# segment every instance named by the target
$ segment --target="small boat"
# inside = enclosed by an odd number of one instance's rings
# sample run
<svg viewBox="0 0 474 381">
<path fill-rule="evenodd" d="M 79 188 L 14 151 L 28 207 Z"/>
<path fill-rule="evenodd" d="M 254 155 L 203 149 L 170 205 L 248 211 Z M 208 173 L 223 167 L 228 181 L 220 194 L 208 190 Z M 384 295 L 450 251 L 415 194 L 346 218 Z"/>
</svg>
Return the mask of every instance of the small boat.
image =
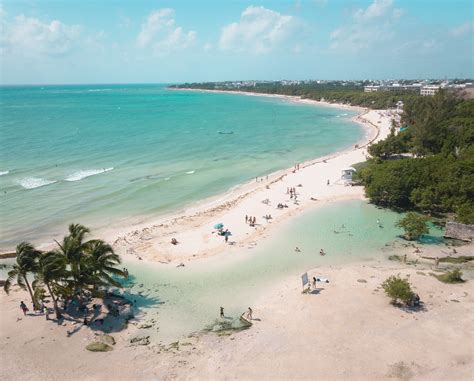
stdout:
<svg viewBox="0 0 474 381">
<path fill-rule="evenodd" d="M 219 134 L 230 135 L 234 133 L 233 131 L 218 131 Z"/>
</svg>

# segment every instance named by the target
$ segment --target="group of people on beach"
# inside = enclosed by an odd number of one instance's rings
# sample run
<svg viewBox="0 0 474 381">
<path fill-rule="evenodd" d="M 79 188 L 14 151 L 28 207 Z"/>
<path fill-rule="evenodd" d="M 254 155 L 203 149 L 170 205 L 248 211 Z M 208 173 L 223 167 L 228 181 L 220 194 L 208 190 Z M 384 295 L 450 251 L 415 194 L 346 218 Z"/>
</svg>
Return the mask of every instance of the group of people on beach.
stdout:
<svg viewBox="0 0 474 381">
<path fill-rule="evenodd" d="M 40 313 L 45 315 L 47 321 L 48 319 L 49 321 L 49 316 L 50 312 L 49 308 L 45 305 L 43 301 L 42 300 L 38 310 Z M 24 301 L 21 301 L 20 303 L 20 307 L 25 317 L 29 310 Z M 34 308 L 35 310 L 37 309 L 35 308 Z"/>
<path fill-rule="evenodd" d="M 287 187 L 287 194 L 290 194 L 290 198 L 293 198 L 293 196 L 296 200 L 296 189 L 293 187 Z"/>
<path fill-rule="evenodd" d="M 256 224 L 256 217 L 254 217 L 246 215 L 245 218 L 245 223 L 251 225 L 249 226 L 254 227 Z"/>
<path fill-rule="evenodd" d="M 300 169 L 300 164 L 298 163 L 294 165 L 294 168 L 292 172 L 294 173 L 298 170 Z"/>
</svg>

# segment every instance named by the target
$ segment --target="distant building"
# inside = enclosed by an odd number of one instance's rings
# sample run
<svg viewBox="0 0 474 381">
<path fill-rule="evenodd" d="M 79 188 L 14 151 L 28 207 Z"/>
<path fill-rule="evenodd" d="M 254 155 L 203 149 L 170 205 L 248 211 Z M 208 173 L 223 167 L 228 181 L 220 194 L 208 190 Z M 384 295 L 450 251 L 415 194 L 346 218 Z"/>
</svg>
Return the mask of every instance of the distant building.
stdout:
<svg viewBox="0 0 474 381">
<path fill-rule="evenodd" d="M 426 86 L 423 86 L 420 91 L 420 95 L 425 96 L 433 96 L 439 91 L 440 87 L 441 86 L 435 85 L 430 85 Z"/>
<path fill-rule="evenodd" d="M 376 92 L 380 90 L 381 90 L 381 86 L 373 85 L 366 85 L 368 86 L 364 86 L 364 92 L 368 92 L 366 93 L 372 92 Z"/>
<path fill-rule="evenodd" d="M 386 87 L 386 90 L 396 92 L 419 92 L 422 85 L 417 83 L 408 85 L 401 85 L 398 83 L 394 83 L 391 85 Z"/>
</svg>

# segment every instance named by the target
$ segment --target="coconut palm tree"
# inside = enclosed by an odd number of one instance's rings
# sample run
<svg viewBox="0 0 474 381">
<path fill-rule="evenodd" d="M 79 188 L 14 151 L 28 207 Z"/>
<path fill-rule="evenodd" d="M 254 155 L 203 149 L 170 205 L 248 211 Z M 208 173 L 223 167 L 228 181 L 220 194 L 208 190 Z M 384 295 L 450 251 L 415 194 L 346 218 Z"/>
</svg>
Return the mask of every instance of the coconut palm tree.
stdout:
<svg viewBox="0 0 474 381">
<path fill-rule="evenodd" d="M 82 290 L 85 283 L 87 283 L 87 270 L 89 261 L 85 258 L 86 254 L 85 251 L 87 247 L 87 243 L 83 241 L 86 234 L 90 232 L 90 230 L 84 226 L 79 224 L 69 224 L 69 235 L 64 237 L 62 243 L 56 242 L 59 247 L 58 253 L 64 256 L 69 266 L 69 277 L 72 278 L 70 282 L 75 293 L 78 293 L 80 301 L 82 301 Z"/>
<path fill-rule="evenodd" d="M 85 236 L 91 231 L 83 225 L 77 224 L 71 224 L 69 227 L 69 234 L 63 238 L 62 243 L 57 242 L 59 248 L 57 252 L 66 259 L 68 266 L 68 274 L 69 282 L 73 290 L 79 297 L 80 304 L 82 304 L 83 289 L 95 290 L 99 286 L 113 285 L 121 288 L 121 284 L 111 277 L 116 275 L 125 277 L 125 272 L 114 267 L 121 262 L 119 256 L 113 252 L 113 248 L 102 240 L 92 240 L 86 241 Z"/>
<path fill-rule="evenodd" d="M 102 240 L 91 240 L 87 242 L 87 247 L 86 252 L 91 258 L 90 264 L 93 274 L 97 279 L 99 284 L 104 285 L 112 285 L 118 287 L 122 285 L 111 276 L 116 275 L 122 277 L 126 277 L 126 274 L 121 270 L 115 267 L 121 263 L 120 257 L 116 254 L 111 246 Z"/>
<path fill-rule="evenodd" d="M 67 262 L 65 257 L 59 253 L 54 251 L 44 253 L 39 257 L 37 271 L 36 269 L 35 280 L 33 284 L 35 288 L 41 284 L 46 287 L 51 298 L 52 299 L 55 312 L 57 319 L 61 319 L 61 313 L 59 309 L 56 294 L 52 291 L 56 288 L 60 289 L 63 287 L 59 282 L 67 277 L 67 272 L 66 268 Z"/>
<path fill-rule="evenodd" d="M 16 246 L 16 262 L 13 266 L 13 269 L 8 272 L 8 277 L 4 285 L 4 290 L 8 294 L 14 279 L 18 285 L 23 289 L 27 289 L 30 295 L 34 308 L 36 308 L 37 304 L 28 279 L 28 273 L 34 273 L 37 269 L 38 265 L 37 261 L 40 254 L 30 243 L 23 242 Z"/>
</svg>

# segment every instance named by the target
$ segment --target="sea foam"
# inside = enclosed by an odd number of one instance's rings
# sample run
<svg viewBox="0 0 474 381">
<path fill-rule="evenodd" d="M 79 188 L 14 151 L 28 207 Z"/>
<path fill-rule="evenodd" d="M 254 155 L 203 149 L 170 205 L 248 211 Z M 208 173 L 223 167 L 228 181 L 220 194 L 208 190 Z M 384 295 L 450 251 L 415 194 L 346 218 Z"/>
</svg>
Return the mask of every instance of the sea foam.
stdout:
<svg viewBox="0 0 474 381">
<path fill-rule="evenodd" d="M 58 182 L 54 180 L 49 180 L 40 178 L 36 178 L 32 177 L 33 178 L 25 178 L 18 181 L 19 185 L 26 189 L 33 189 L 44 186 L 52 184 Z"/>
<path fill-rule="evenodd" d="M 186 174 L 193 174 L 196 172 L 193 170 L 191 171 L 187 171 Z"/>
<path fill-rule="evenodd" d="M 9 170 L 5 171 L 0 171 L 0 176 L 7 175 L 9 172 Z"/>
<path fill-rule="evenodd" d="M 81 170 L 72 174 L 65 179 L 65 180 L 70 182 L 79 181 L 85 178 L 99 174 L 111 171 L 115 168 L 113 167 L 109 167 L 111 168 L 95 169 L 85 170 Z"/>
</svg>

